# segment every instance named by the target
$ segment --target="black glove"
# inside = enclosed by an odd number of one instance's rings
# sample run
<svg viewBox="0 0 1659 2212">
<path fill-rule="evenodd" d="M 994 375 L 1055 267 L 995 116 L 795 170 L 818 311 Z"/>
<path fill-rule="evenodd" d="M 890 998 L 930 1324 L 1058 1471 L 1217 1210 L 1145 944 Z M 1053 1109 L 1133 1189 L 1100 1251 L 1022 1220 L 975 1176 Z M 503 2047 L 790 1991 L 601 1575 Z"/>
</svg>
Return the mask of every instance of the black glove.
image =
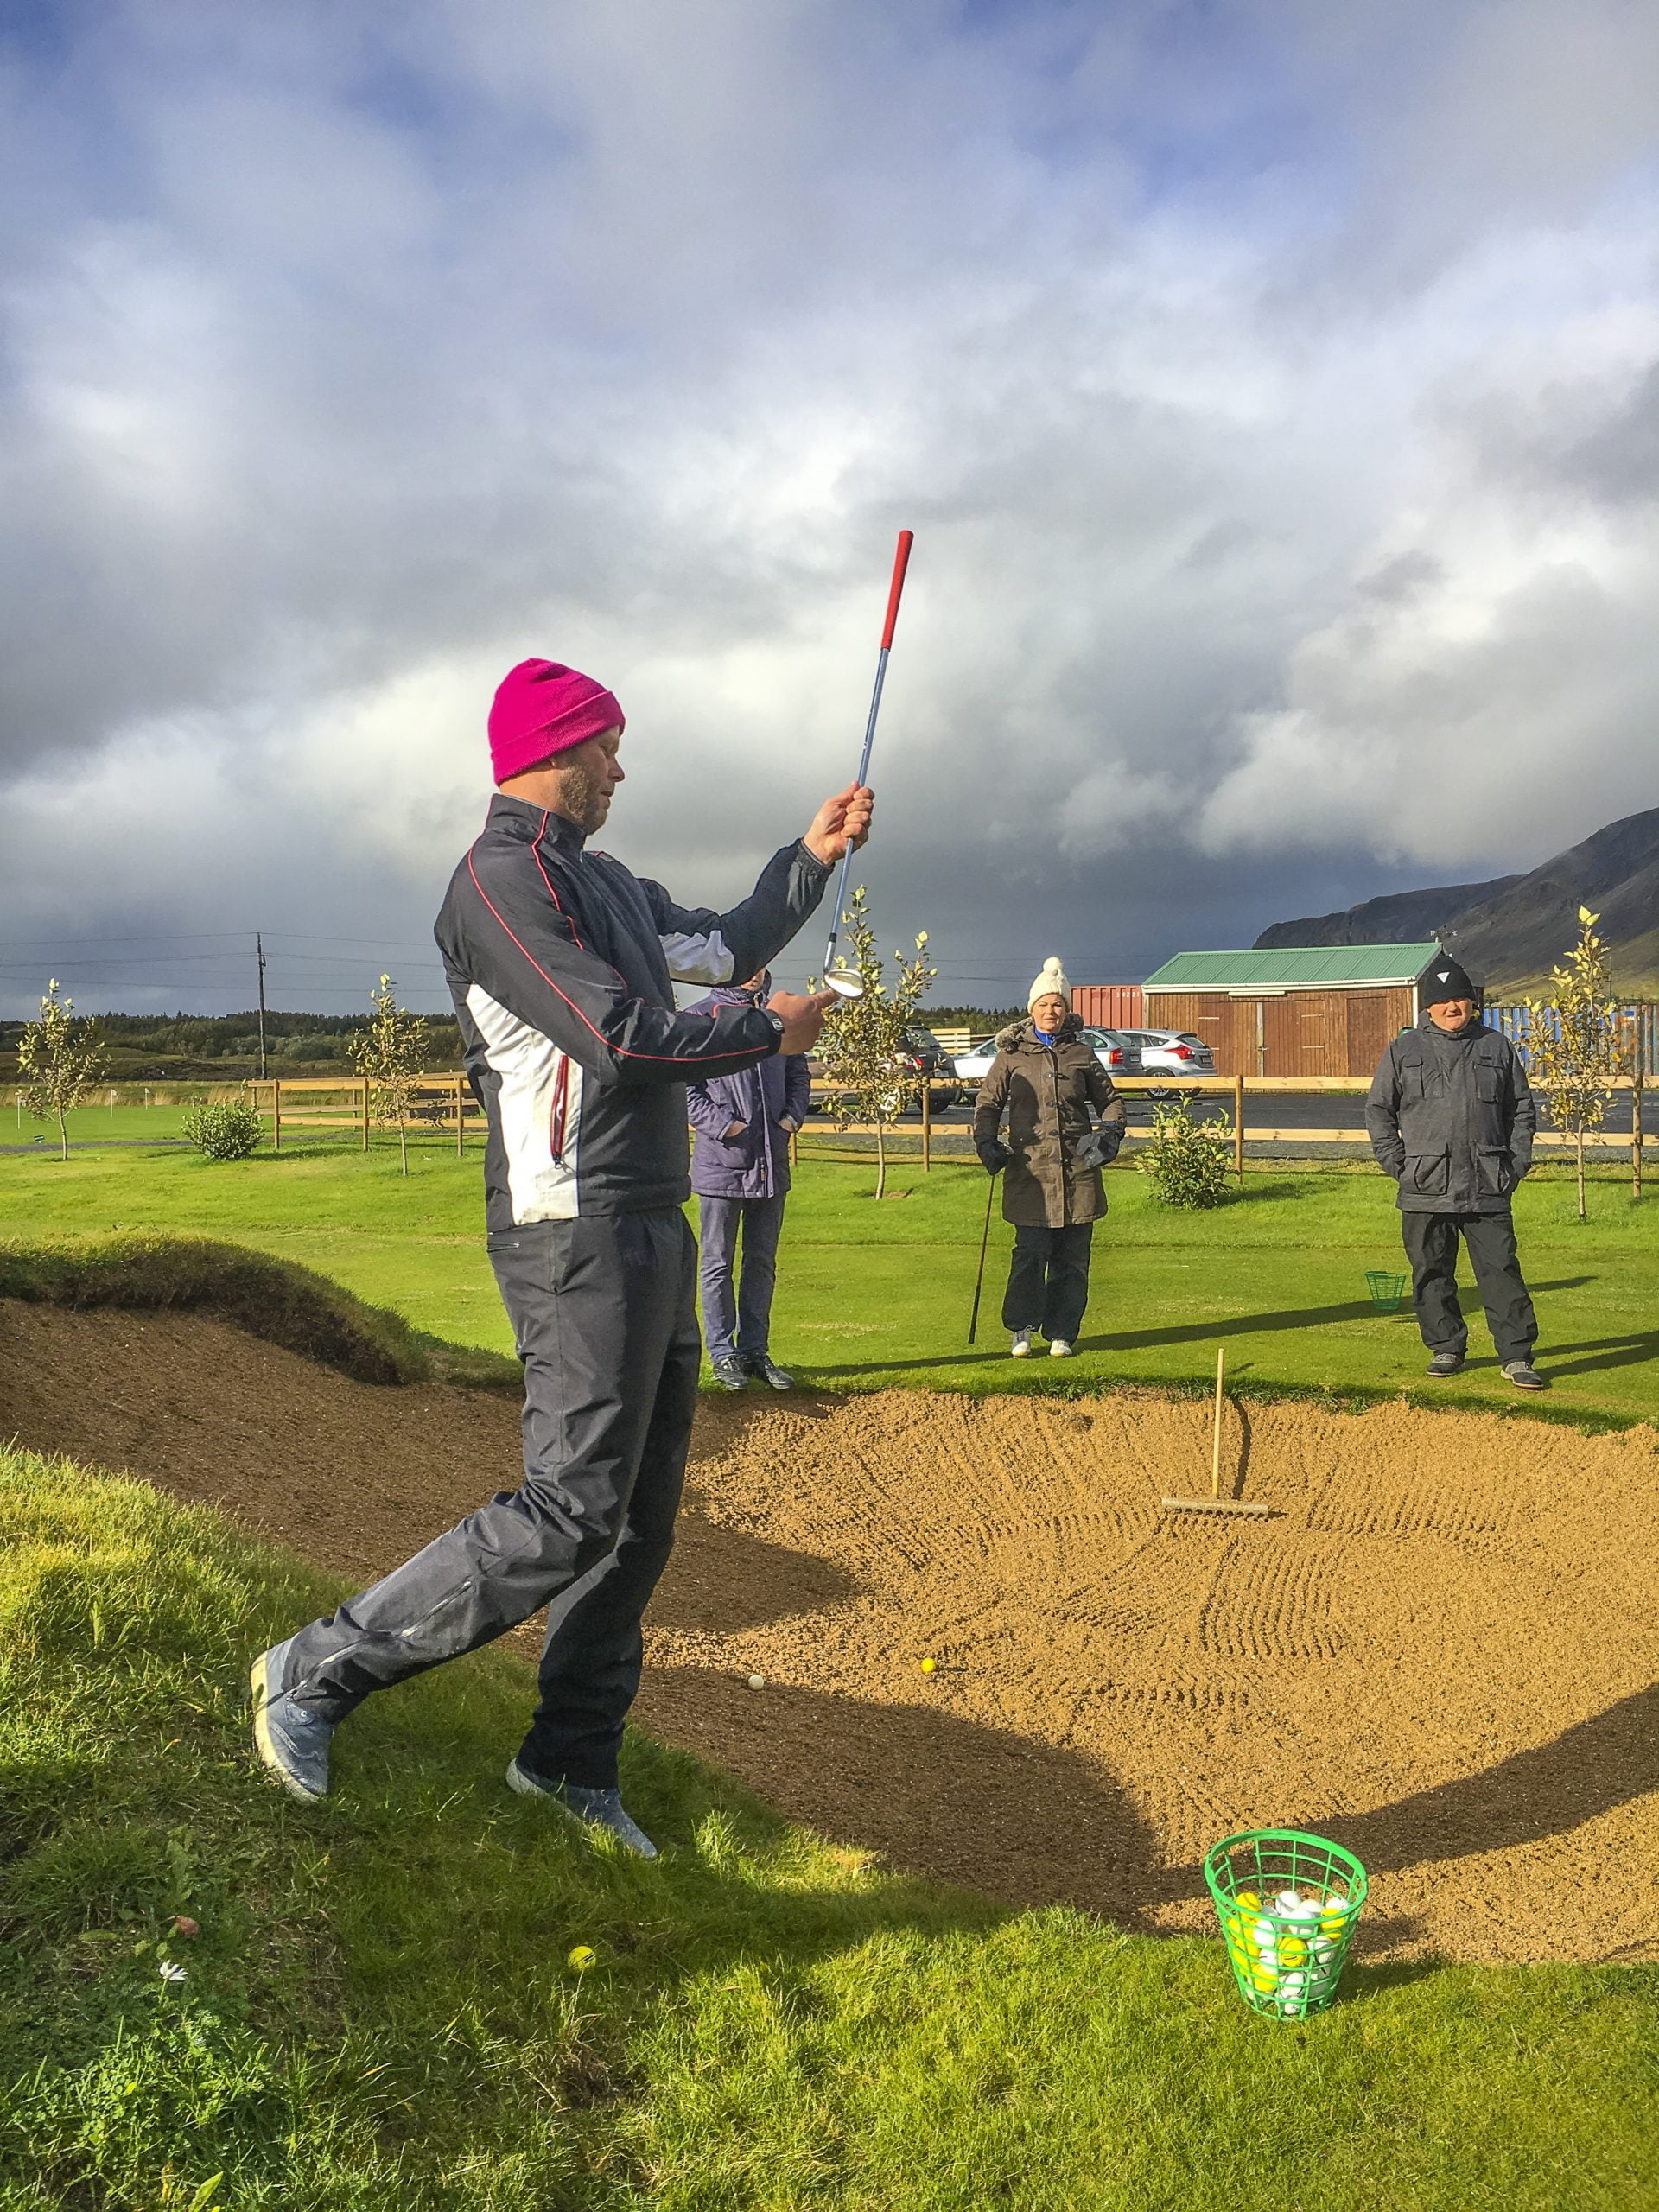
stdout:
<svg viewBox="0 0 1659 2212">
<path fill-rule="evenodd" d="M 1091 1128 L 1079 1140 L 1076 1155 L 1077 1164 L 1087 1171 L 1109 1166 L 1116 1158 L 1122 1139 L 1122 1126 L 1102 1124 Z"/>
<path fill-rule="evenodd" d="M 977 1144 L 976 1148 L 983 1166 L 993 1176 L 1008 1166 L 1013 1154 L 999 1141 L 993 1139 Z"/>
</svg>

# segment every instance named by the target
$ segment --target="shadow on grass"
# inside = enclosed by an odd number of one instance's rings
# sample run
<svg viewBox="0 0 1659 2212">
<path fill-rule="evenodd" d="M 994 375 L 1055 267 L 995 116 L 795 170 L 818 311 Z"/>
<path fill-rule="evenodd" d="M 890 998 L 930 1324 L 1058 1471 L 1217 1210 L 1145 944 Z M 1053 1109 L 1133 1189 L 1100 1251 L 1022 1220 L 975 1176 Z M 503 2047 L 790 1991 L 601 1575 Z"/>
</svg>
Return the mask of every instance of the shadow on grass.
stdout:
<svg viewBox="0 0 1659 2212">
<path fill-rule="evenodd" d="M 1213 1344 L 1258 1334 L 1287 1332 L 1357 1320 L 1409 1319 L 1378 1314 L 1369 1298 L 1323 1306 L 1208 1319 L 1192 1323 L 1079 1338 L 1078 1351 L 1107 1352 L 1150 1349 L 1166 1344 Z M 1007 1359 L 1004 1349 L 987 1344 L 986 1347 L 912 1359 L 890 1359 L 830 1364 L 813 1362 L 813 1374 L 818 1377 L 930 1370 L 983 1364 Z M 1597 1281 L 1595 1274 L 1583 1274 L 1534 1284 L 1535 1294 L 1570 1291 Z"/>
<path fill-rule="evenodd" d="M 1552 1377 L 1645 1364 L 1659 1357 L 1659 1331 L 1651 1330 L 1550 1348 L 1545 1356 L 1548 1375 Z M 1600 1354 L 1597 1357 L 1570 1358 L 1566 1354 Z"/>
</svg>

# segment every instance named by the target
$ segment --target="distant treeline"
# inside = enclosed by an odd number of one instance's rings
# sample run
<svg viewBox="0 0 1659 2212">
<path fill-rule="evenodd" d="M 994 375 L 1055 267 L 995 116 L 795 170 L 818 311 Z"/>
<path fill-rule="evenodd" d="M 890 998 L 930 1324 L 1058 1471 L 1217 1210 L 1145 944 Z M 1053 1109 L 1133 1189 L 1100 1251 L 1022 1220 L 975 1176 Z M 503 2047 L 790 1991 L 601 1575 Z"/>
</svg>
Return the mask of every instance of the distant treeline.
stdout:
<svg viewBox="0 0 1659 2212">
<path fill-rule="evenodd" d="M 105 1045 L 114 1076 L 142 1075 L 152 1062 L 156 1073 L 179 1074 L 188 1066 L 234 1076 L 257 1071 L 259 1055 L 259 1019 L 256 1010 L 223 1015 L 101 1014 L 88 1017 Z M 349 1065 L 349 1039 L 367 1027 L 367 1016 L 268 1011 L 264 1019 L 266 1064 L 271 1069 Z M 431 1015 L 425 1018 L 433 1066 L 440 1068 L 459 1065 L 461 1044 L 454 1015 Z M 24 1022 L 0 1020 L 0 1071 L 13 1071 Z"/>
<path fill-rule="evenodd" d="M 259 1052 L 258 1015 L 250 1011 L 223 1015 L 101 1014 L 90 1017 L 107 1048 L 112 1076 L 130 1077 L 146 1073 L 181 1075 L 188 1068 L 232 1077 L 257 1071 Z M 350 1065 L 349 1039 L 367 1027 L 367 1017 L 271 1011 L 265 1015 L 265 1059 L 270 1071 Z M 922 1019 L 930 1025 L 988 1033 L 1024 1011 L 969 1007 L 924 1007 Z M 459 1066 L 461 1049 L 458 1026 L 453 1015 L 424 1016 L 430 1046 L 429 1063 L 434 1069 Z M 0 1021 L 0 1077 L 14 1074 L 23 1021 Z"/>
</svg>

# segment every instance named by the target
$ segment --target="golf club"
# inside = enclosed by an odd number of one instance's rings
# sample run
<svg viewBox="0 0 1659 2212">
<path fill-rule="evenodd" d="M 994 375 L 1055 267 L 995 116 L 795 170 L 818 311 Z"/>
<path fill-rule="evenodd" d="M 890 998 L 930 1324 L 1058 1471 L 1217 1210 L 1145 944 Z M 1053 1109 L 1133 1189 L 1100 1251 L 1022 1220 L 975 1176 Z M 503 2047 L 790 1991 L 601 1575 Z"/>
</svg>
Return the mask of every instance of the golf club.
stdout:
<svg viewBox="0 0 1659 2212">
<path fill-rule="evenodd" d="M 914 533 L 902 529 L 899 534 L 891 587 L 863 747 L 856 780 L 861 787 L 867 780 L 888 658 Z M 861 998 L 864 988 L 857 976 L 844 970 L 835 972 L 837 938 L 854 849 L 850 842 L 844 854 L 832 908 L 832 922 L 824 958 L 823 985 L 843 998 Z"/>
<path fill-rule="evenodd" d="M 972 1346 L 976 1342 L 992 1211 L 992 1204 L 995 1188 L 996 1176 L 994 1172 L 989 1178 L 985 1218 L 967 1344 Z"/>
</svg>

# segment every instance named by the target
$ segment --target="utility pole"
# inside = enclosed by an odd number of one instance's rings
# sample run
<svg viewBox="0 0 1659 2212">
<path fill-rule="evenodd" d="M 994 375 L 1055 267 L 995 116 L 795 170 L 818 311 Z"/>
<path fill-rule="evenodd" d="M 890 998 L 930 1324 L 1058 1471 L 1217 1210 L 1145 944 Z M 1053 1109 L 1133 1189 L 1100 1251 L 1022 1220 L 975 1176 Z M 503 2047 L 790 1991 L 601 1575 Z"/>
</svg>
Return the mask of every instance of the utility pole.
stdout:
<svg viewBox="0 0 1659 2212">
<path fill-rule="evenodd" d="M 264 1080 L 267 1074 L 265 1024 L 265 995 L 264 982 L 266 962 L 263 950 L 262 934 L 256 932 L 258 988 L 259 1078 Z"/>
</svg>

